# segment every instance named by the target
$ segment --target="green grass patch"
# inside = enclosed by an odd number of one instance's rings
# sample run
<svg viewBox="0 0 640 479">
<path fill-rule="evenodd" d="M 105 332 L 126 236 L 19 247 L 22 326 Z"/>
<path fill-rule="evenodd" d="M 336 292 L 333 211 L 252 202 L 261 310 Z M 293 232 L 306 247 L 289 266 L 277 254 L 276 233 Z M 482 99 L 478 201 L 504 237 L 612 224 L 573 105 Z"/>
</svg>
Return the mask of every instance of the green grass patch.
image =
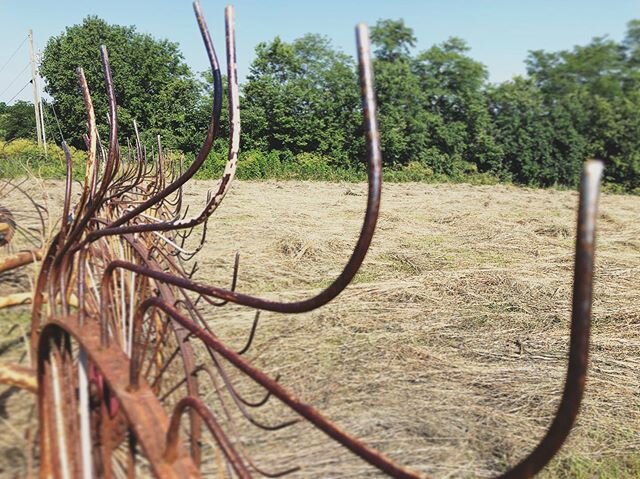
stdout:
<svg viewBox="0 0 640 479">
<path fill-rule="evenodd" d="M 569 479 L 637 479 L 640 475 L 640 454 L 632 454 L 634 455 L 612 456 L 603 459 L 599 459 L 577 455 L 571 455 L 561 458 L 554 462 L 543 472 L 542 477 L 548 478 Z"/>
</svg>

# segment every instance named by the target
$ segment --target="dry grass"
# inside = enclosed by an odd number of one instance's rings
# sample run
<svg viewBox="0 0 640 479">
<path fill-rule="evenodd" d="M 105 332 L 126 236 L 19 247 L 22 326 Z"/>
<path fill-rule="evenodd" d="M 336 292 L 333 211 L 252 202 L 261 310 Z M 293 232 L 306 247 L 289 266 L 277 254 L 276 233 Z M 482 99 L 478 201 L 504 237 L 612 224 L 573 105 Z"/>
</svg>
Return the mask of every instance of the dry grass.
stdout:
<svg viewBox="0 0 640 479">
<path fill-rule="evenodd" d="M 270 372 L 283 374 L 280 381 L 345 428 L 411 468 L 438 477 L 487 477 L 506 469 L 529 451 L 543 434 L 558 403 L 566 367 L 572 270 L 576 193 L 497 186 L 394 184 L 384 186 L 381 219 L 371 250 L 353 285 L 326 307 L 308 314 L 292 316 L 264 313 L 249 357 Z M 235 250 L 241 251 L 239 291 L 279 298 L 302 298 L 329 284 L 347 260 L 361 224 L 366 195 L 365 185 L 290 182 L 238 182 L 210 223 L 208 243 L 199 256 L 201 281 L 225 286 L 229 281 Z M 598 236 L 591 366 L 584 406 L 567 445 L 542 476 L 546 477 L 639 477 L 640 467 L 640 197 L 603 196 Z M 299 424 L 278 432 L 265 434 L 245 425 L 239 429 L 243 440 L 259 464 L 271 467 L 304 466 L 298 477 L 370 477 L 376 472 L 334 445 L 310 426 Z M 219 335 L 239 348 L 244 342 L 253 317 L 252 312 L 229 307 L 216 310 L 211 323 Z M 271 424 L 292 416 L 275 403 L 257 415 Z M 200 201 L 208 184 L 198 181 L 186 192 L 188 204 Z M 247 380 L 237 378 L 240 390 L 255 398 L 261 392 Z"/>
</svg>

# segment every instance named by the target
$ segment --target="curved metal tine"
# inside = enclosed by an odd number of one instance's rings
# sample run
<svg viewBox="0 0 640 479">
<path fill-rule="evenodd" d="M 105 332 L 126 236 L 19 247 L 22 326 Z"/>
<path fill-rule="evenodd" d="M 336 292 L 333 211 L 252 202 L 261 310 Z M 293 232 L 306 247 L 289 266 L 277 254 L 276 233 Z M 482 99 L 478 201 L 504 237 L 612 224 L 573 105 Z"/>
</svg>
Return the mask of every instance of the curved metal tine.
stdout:
<svg viewBox="0 0 640 479">
<path fill-rule="evenodd" d="M 187 277 L 191 279 L 200 268 L 199 263 L 196 261 L 194 261 L 190 272 L 188 274 L 187 272 Z"/>
<path fill-rule="evenodd" d="M 76 279 L 77 284 L 78 306 L 78 321 L 80 326 L 83 326 L 86 314 L 85 307 L 85 296 L 84 291 L 86 284 L 85 271 L 86 267 L 85 262 L 86 260 L 87 248 L 85 248 L 80 251 L 79 255 L 78 264 L 78 271 Z"/>
<path fill-rule="evenodd" d="M 175 192 L 171 195 L 175 195 L 173 197 L 169 196 L 164 201 L 164 203 L 173 207 L 175 207 L 178 203 L 180 199 L 181 190 L 180 189 Z M 172 213 L 171 216 L 178 216 L 174 213 Z"/>
<path fill-rule="evenodd" d="M 263 424 L 254 418 L 245 408 L 243 402 L 238 399 L 238 395 L 232 382 L 226 373 L 223 367 L 210 349 L 207 348 L 209 354 L 233 400 L 243 416 L 253 425 L 261 429 L 271 431 L 279 430 L 300 422 L 299 418 L 274 425 L 269 425 Z M 156 297 L 152 297 L 142 302 L 138 307 L 136 313 L 136 323 L 139 324 L 147 311 L 152 308 L 156 308 L 166 312 L 168 310 L 177 311 L 174 306 L 166 303 L 160 298 Z M 160 400 L 163 401 L 173 393 L 183 384 L 186 382 L 186 378 L 184 378 L 166 392 Z M 206 329 L 208 335 L 215 336 L 203 320 L 199 312 L 194 310 L 193 312 L 198 316 Z M 189 301 L 186 295 L 185 300 Z M 202 327 L 202 331 L 206 330 Z M 132 378 L 136 376 L 132 375 Z"/>
<path fill-rule="evenodd" d="M 217 358 L 212 349 L 206 348 L 229 393 L 236 406 L 243 416 L 253 425 L 266 431 L 277 431 L 296 424 L 302 421 L 298 418 L 282 422 L 275 425 L 270 425 L 264 424 L 254 418 L 245 407 L 244 402 L 239 399 L 239 395 L 225 369 Z"/>
<path fill-rule="evenodd" d="M 173 261 L 171 254 L 167 252 L 157 244 L 155 244 L 150 247 L 148 254 L 148 256 L 150 259 L 153 252 L 157 251 L 160 256 L 166 261 L 175 273 L 180 276 L 185 278 L 189 278 L 189 275 Z"/>
<path fill-rule="evenodd" d="M 216 334 L 210 328 L 201 312 L 195 307 L 195 305 L 184 290 L 181 291 L 185 300 L 180 300 L 180 302 L 185 304 L 186 310 L 194 321 L 195 323 L 200 322 L 206 331 L 213 336 Z M 257 408 L 265 404 L 270 399 L 270 394 L 267 390 L 266 396 L 256 402 L 252 402 L 247 400 L 240 394 L 236 391 L 234 385 L 229 382 L 225 381 L 225 384 L 233 391 L 232 394 L 241 402 L 246 405 L 253 408 Z M 256 329 L 259 312 L 257 312 L 252 329 L 250 340 L 251 341 Z M 222 367 L 213 356 L 212 358 L 217 367 Z M 277 383 L 281 377 L 278 374 L 275 378 Z M 208 368 L 208 365 L 202 365 L 202 368 Z M 189 337 L 193 336 L 191 333 Z M 250 342 L 247 345 L 250 346 Z"/>
<path fill-rule="evenodd" d="M 359 71 L 368 153 L 368 190 L 367 205 L 363 225 L 357 243 L 351 256 L 340 275 L 324 290 L 316 295 L 300 301 L 286 302 L 279 302 L 200 284 L 183 278 L 175 278 L 170 275 L 154 271 L 140 271 L 151 277 L 189 290 L 257 309 L 286 313 L 299 313 L 313 310 L 329 302 L 344 290 L 354 277 L 363 261 L 370 245 L 376 225 L 379 211 L 381 188 L 381 168 L 382 162 L 379 143 L 379 136 L 376 117 L 376 108 L 373 81 L 373 75 L 367 27 L 362 23 L 357 28 Z M 115 260 L 105 270 L 105 275 L 109 275 L 113 269 L 120 267 L 136 271 L 137 265 Z"/>
<path fill-rule="evenodd" d="M 20 192 L 33 206 L 38 216 L 40 227 L 40 231 L 44 232 L 46 228 L 46 221 L 43 213 L 48 214 L 48 210 L 33 199 L 33 195 L 28 194 L 26 190 L 22 188 L 22 184 L 26 182 L 26 179 L 18 183 L 16 182 L 6 181 L 7 187 L 10 187 L 9 191 L 4 192 L 6 196 L 15 190 Z M 18 229 L 22 231 L 25 236 L 27 232 L 37 243 L 42 244 L 44 238 L 39 238 L 28 230 L 17 225 Z"/>
<path fill-rule="evenodd" d="M 190 260 L 203 248 L 206 241 L 207 233 L 208 229 L 207 228 L 208 224 L 207 220 L 202 223 L 202 228 L 201 237 L 199 243 L 196 247 L 191 253 L 181 252 L 177 253 L 181 260 L 186 262 Z"/>
<path fill-rule="evenodd" d="M 242 355 L 246 353 L 250 348 L 252 344 L 257 328 L 260 315 L 260 311 L 256 311 L 256 312 L 250 333 L 247 341 L 244 347 L 239 351 L 238 350 L 238 354 Z"/>
<path fill-rule="evenodd" d="M 557 452 L 565 441 L 574 423 L 579 410 L 584 391 L 588 364 L 588 356 L 591 316 L 593 268 L 594 262 L 595 235 L 600 183 L 603 171 L 603 163 L 598 160 L 588 160 L 584 167 L 581 180 L 576 244 L 569 360 L 568 369 L 561 401 L 552 423 L 544 437 L 533 451 L 517 465 L 499 477 L 505 479 L 531 477 L 541 470 Z"/>
<path fill-rule="evenodd" d="M 108 155 L 102 182 L 99 191 L 101 199 L 113 178 L 118 168 L 119 162 L 118 128 L 117 109 L 114 87 L 108 52 L 106 46 L 102 45 L 100 49 L 101 57 L 105 79 L 109 109 L 108 114 L 110 131 L 109 132 L 109 148 Z"/>
<path fill-rule="evenodd" d="M 220 388 L 213 372 L 208 364 L 202 364 L 195 369 L 192 374 L 196 374 L 201 371 L 205 371 L 207 373 L 217 395 L 223 412 L 228 422 L 233 437 L 240 437 L 236 427 L 234 418 L 230 413 L 223 398 L 221 388 Z M 250 467 L 263 476 L 273 478 L 282 477 L 297 471 L 301 469 L 297 466 L 279 471 L 271 472 L 257 466 L 248 453 L 243 447 L 241 442 L 238 443 L 241 455 L 245 458 Z"/>
<path fill-rule="evenodd" d="M 75 229 L 88 200 L 89 202 L 93 197 L 97 183 L 98 167 L 96 154 L 97 142 L 97 131 L 94 107 L 84 72 L 83 68 L 77 68 L 76 74 L 83 98 L 87 118 L 87 122 L 89 133 L 86 137 L 87 151 L 88 156 L 86 169 L 84 186 L 82 190 L 81 198 L 76 208 L 76 213 L 72 230 Z"/>
<path fill-rule="evenodd" d="M 234 262 L 234 266 L 231 286 L 230 290 L 235 292 L 238 278 L 239 266 L 239 261 L 240 255 L 239 251 L 236 251 Z M 209 304 L 218 307 L 225 306 L 228 302 L 227 300 L 218 302 L 212 300 L 206 296 L 201 294 L 198 297 L 195 303 L 197 305 L 198 301 L 202 298 Z"/>
<path fill-rule="evenodd" d="M 136 164 L 138 171 L 137 179 L 134 183 L 136 186 L 139 185 L 141 180 L 144 175 L 145 171 L 145 159 L 143 150 L 141 144 L 137 122 L 136 120 L 133 120 L 133 125 L 135 137 L 136 155 Z"/>
<path fill-rule="evenodd" d="M 132 149 L 131 139 L 129 138 L 127 138 L 127 147 L 126 152 L 127 150 L 126 157 L 126 163 L 129 165 L 131 165 L 133 161 L 133 158 L 131 153 Z"/>
<path fill-rule="evenodd" d="M 157 177 L 158 185 L 160 190 L 164 188 L 165 181 L 164 172 L 164 164 L 163 151 L 161 141 L 161 136 L 157 134 L 157 145 L 158 149 L 157 162 L 157 174 L 156 179 Z"/>
<path fill-rule="evenodd" d="M 108 157 L 100 186 L 84 214 L 74 229 L 69 235 L 67 241 L 63 245 L 56 259 L 56 263 L 66 253 L 74 242 L 79 238 L 88 222 L 101 205 L 110 183 L 117 168 L 119 155 L 118 144 L 117 108 L 111 70 L 106 46 L 102 45 L 100 50 L 108 101 L 110 132 Z M 83 246 L 75 246 L 79 249 Z"/>
<path fill-rule="evenodd" d="M 63 236 L 65 235 L 69 225 L 69 217 L 71 196 L 72 180 L 72 161 L 71 154 L 65 141 L 62 142 L 62 147 L 65 156 L 66 170 L 65 191 L 64 196 L 62 220 L 61 231 Z"/>
<path fill-rule="evenodd" d="M 253 402 L 249 401 L 240 396 L 239 395 L 239 399 L 247 406 L 253 408 L 258 408 L 264 406 L 269 400 L 273 395 L 271 391 L 267 390 L 263 398 L 257 401 Z M 278 373 L 275 377 L 274 381 L 278 384 L 282 376 Z"/>
<path fill-rule="evenodd" d="M 211 119 L 208 127 L 207 134 L 200 151 L 196 159 L 183 175 L 160 192 L 127 213 L 111 224 L 110 227 L 101 231 L 109 231 L 109 234 L 121 234 L 121 230 L 114 232 L 116 228 L 124 224 L 140 213 L 151 207 L 170 194 L 175 191 L 194 175 L 208 156 L 212 147 L 218 129 L 222 103 L 222 81 L 220 69 L 214 47 L 199 3 L 197 0 L 193 5 L 196 17 L 209 59 L 214 79 L 214 98 Z M 94 239 L 100 236 L 95 236 Z"/>
<path fill-rule="evenodd" d="M 199 399 L 189 396 L 180 400 L 176 405 L 172 414 L 166 440 L 166 448 L 164 456 L 169 463 L 174 462 L 178 456 L 178 443 L 180 427 L 180 420 L 185 409 L 189 408 L 195 411 L 203 420 L 219 446 L 227 460 L 231 465 L 236 475 L 241 479 L 250 478 L 251 476 L 239 455 L 214 417 L 209 410 Z"/>
<path fill-rule="evenodd" d="M 275 397 L 326 434 L 378 469 L 394 477 L 415 479 L 419 476 L 398 465 L 380 453 L 368 447 L 361 441 L 345 432 L 318 412 L 312 407 L 304 403 L 294 396 L 259 369 L 255 367 L 216 338 L 184 316 L 172 306 L 164 303 L 158 298 L 151 298 L 145 301 L 147 307 L 153 306 L 161 309 L 176 322 L 192 333 L 210 349 L 221 355 L 235 367 L 266 389 L 271 391 Z"/>
<path fill-rule="evenodd" d="M 92 241 L 102 236 L 149 231 L 153 230 L 160 231 L 188 228 L 204 223 L 217 208 L 226 195 L 234 178 L 236 169 L 240 137 L 239 95 L 236 69 L 235 38 L 233 12 L 233 7 L 229 6 L 225 9 L 228 67 L 230 122 L 230 137 L 228 159 L 221 179 L 215 194 L 209 193 L 209 198 L 205 206 L 198 215 L 192 218 L 166 223 L 162 225 L 139 224 L 126 226 L 122 225 L 141 212 L 151 206 L 151 200 L 158 201 L 167 196 L 182 186 L 195 173 L 194 166 L 199 166 L 204 160 L 200 161 L 201 152 L 196 160 L 182 177 L 141 205 L 127 213 L 104 229 L 92 232 L 87 237 L 87 241 Z M 212 146 L 208 133 L 205 143 L 207 145 L 205 159 Z M 216 90 L 213 94 L 217 101 Z M 195 11 L 200 11 L 198 6 Z"/>
<path fill-rule="evenodd" d="M 179 245 L 172 240 L 164 236 L 158 231 L 151 231 L 151 233 L 154 233 L 159 240 L 164 242 L 168 246 L 172 247 L 172 251 L 167 252 L 168 255 L 173 256 L 178 256 L 182 254 L 186 255 L 190 258 L 197 254 L 198 250 L 191 252 L 185 251 L 181 249 Z"/>
<path fill-rule="evenodd" d="M 125 169 L 117 179 L 112 182 L 111 189 L 113 191 L 110 196 L 104 198 L 103 203 L 109 202 L 115 198 L 120 197 L 130 192 L 140 184 L 137 182 L 141 179 L 137 176 L 139 172 L 137 165 L 131 165 L 127 164 Z M 132 181 L 135 177 L 136 181 Z"/>
<path fill-rule="evenodd" d="M 254 402 L 247 400 L 240 394 L 235 390 L 235 387 L 233 387 L 234 392 L 237 398 L 245 405 L 252 408 L 258 408 L 264 406 L 269 400 L 272 396 L 271 390 L 270 392 L 268 389 L 264 396 L 259 400 Z M 198 368 L 206 371 L 210 377 L 213 383 L 216 384 L 215 378 L 211 370 L 207 364 L 203 364 Z M 276 383 L 280 381 L 281 375 L 277 374 L 275 378 Z M 209 329 L 209 333 L 213 335 L 213 334 Z M 216 385 L 216 390 L 218 389 Z"/>
</svg>

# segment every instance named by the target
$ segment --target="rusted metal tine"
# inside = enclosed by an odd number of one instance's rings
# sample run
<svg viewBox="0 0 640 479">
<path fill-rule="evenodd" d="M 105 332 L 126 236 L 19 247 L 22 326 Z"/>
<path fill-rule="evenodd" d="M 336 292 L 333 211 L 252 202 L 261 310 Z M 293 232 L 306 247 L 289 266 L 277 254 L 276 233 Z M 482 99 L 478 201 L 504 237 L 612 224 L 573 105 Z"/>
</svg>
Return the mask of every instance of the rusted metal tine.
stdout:
<svg viewBox="0 0 640 479">
<path fill-rule="evenodd" d="M 214 373 L 208 364 L 203 364 L 196 368 L 193 374 L 197 374 L 201 371 L 205 371 L 210 379 L 210 380 L 219 399 L 220 405 L 224 414 L 227 419 L 233 436 L 239 437 L 235 424 L 234 418 L 229 411 L 222 396 L 221 388 L 219 386 Z M 274 472 L 265 470 L 257 465 L 243 447 L 240 441 L 238 445 L 241 454 L 245 459 L 251 468 L 260 474 L 266 477 L 275 478 L 282 477 L 297 471 L 300 470 L 300 466 L 296 466 Z"/>
<path fill-rule="evenodd" d="M 71 195 L 72 183 L 72 161 L 71 154 L 65 141 L 62 141 L 62 147 L 65 156 L 66 172 L 65 189 L 63 207 L 61 231 L 61 235 L 64 237 L 69 227 L 69 219 Z"/>
<path fill-rule="evenodd" d="M 288 420 L 272 425 L 262 423 L 254 418 L 245 407 L 244 402 L 240 400 L 240 396 L 236 390 L 230 378 L 225 369 L 211 349 L 207 349 L 210 357 L 221 377 L 231 397 L 241 414 L 253 425 L 265 431 L 275 431 L 292 426 L 300 422 L 299 418 Z M 207 333 L 213 337 L 216 337 L 210 332 Z"/>
<path fill-rule="evenodd" d="M 241 371 L 274 395 L 289 407 L 328 435 L 371 464 L 388 474 L 401 478 L 414 478 L 418 476 L 393 462 L 380 453 L 369 448 L 359 440 L 345 432 L 333 423 L 320 414 L 317 410 L 301 401 L 259 369 L 253 366 L 225 344 L 184 316 L 172 306 L 165 303 L 159 298 L 149 298 L 146 302 L 148 307 L 152 306 L 161 309 L 175 321 L 191 332 L 209 348 L 219 354 Z"/>
<path fill-rule="evenodd" d="M 260 400 L 252 402 L 245 399 L 240 395 L 236 391 L 237 397 L 247 406 L 253 408 L 259 408 L 265 405 L 269 400 L 272 394 L 268 390 L 265 395 Z M 210 378 L 212 383 L 216 383 L 214 374 L 209 365 L 210 364 L 203 363 L 194 370 L 193 374 L 196 374 L 202 370 L 206 371 Z M 279 382 L 281 376 L 278 373 L 275 378 L 275 382 Z"/>
<path fill-rule="evenodd" d="M 209 349 L 210 356 L 222 378 L 233 400 L 236 404 L 242 415 L 253 425 L 263 430 L 274 431 L 290 426 L 299 422 L 299 420 L 295 419 L 272 425 L 264 424 L 254 418 L 244 407 L 245 402 L 242 397 L 238 394 L 224 368 Z M 134 320 L 134 342 L 138 336 L 145 313 L 148 309 L 155 307 L 157 298 L 148 298 L 139 305 L 135 313 Z M 137 387 L 138 374 L 140 359 L 132 357 L 130 375 L 133 389 Z M 172 394 L 182 385 L 186 382 L 187 378 L 185 377 L 166 392 L 159 400 L 163 401 Z M 209 334 L 215 337 L 215 335 L 210 329 L 198 311 L 194 309 L 193 314 L 196 314 Z M 186 301 L 190 298 L 185 297 Z"/>
<path fill-rule="evenodd" d="M 100 48 L 108 100 L 110 125 L 109 151 L 99 190 L 91 197 L 87 208 L 81 218 L 70 233 L 61 246 L 60 250 L 56 256 L 55 263 L 58 264 L 60 260 L 69 250 L 79 238 L 96 211 L 102 206 L 102 202 L 119 164 L 117 114 L 117 108 L 112 77 L 107 50 L 104 45 Z M 85 246 L 82 244 L 74 247 L 74 252 Z M 84 75 L 80 75 L 81 86 Z M 85 99 L 90 99 L 87 88 L 87 95 Z"/>
<path fill-rule="evenodd" d="M 80 251 L 78 262 L 77 291 L 78 297 L 78 320 L 81 327 L 84 323 L 86 314 L 85 307 L 85 297 L 84 293 L 86 284 L 85 283 L 86 279 L 85 276 L 86 262 L 87 248 L 85 248 Z"/>
<path fill-rule="evenodd" d="M 163 189 L 165 181 L 164 170 L 164 161 L 162 145 L 161 140 L 161 136 L 157 134 L 157 146 L 158 150 L 157 159 L 157 177 L 158 188 Z"/>
<path fill-rule="evenodd" d="M 239 395 L 238 398 L 247 406 L 253 408 L 259 408 L 265 405 L 269 400 L 272 396 L 272 392 L 268 390 L 267 391 L 264 396 L 260 400 L 252 402 L 245 399 Z M 281 380 L 281 376 L 278 372 L 273 380 L 277 383 Z"/>
<path fill-rule="evenodd" d="M 105 169 L 103 181 L 105 181 L 105 187 L 112 179 L 119 166 L 118 122 L 117 113 L 117 105 L 113 83 L 112 72 L 110 66 L 108 51 L 105 45 L 100 46 L 101 59 L 103 66 L 108 103 L 109 127 L 110 125 L 109 138 L 109 148 L 107 166 L 111 169 Z"/>
<path fill-rule="evenodd" d="M 233 291 L 236 291 L 239 269 L 239 261 L 240 255 L 239 251 L 236 251 L 234 261 L 232 280 L 230 290 Z M 213 306 L 220 307 L 225 306 L 229 301 L 223 301 L 217 302 L 204 295 L 199 295 L 196 299 L 194 304 L 197 305 L 202 298 L 209 304 Z M 187 276 L 191 279 L 193 275 L 193 272 Z"/>
<path fill-rule="evenodd" d="M 238 354 L 242 355 L 246 353 L 250 348 L 252 344 L 257 328 L 260 315 L 260 311 L 256 311 L 256 312 L 250 333 L 247 341 L 244 347 L 239 351 L 238 350 Z"/>
<path fill-rule="evenodd" d="M 581 182 L 576 243 L 570 344 L 568 369 L 562 398 L 552 423 L 544 437 L 533 451 L 521 462 L 499 477 L 504 479 L 527 478 L 533 476 L 543 468 L 558 451 L 568 436 L 577 416 L 585 388 L 588 360 L 591 315 L 595 236 L 599 194 L 599 188 L 603 170 L 603 163 L 598 160 L 588 160 L 584 166 Z"/>
<path fill-rule="evenodd" d="M 118 227 L 126 223 L 137 215 L 158 203 L 164 198 L 178 189 L 194 175 L 207 158 L 218 130 L 222 103 L 222 80 L 219 65 L 213 44 L 199 2 L 195 1 L 193 5 L 196 17 L 208 56 L 212 71 L 214 83 L 214 97 L 211 117 L 206 136 L 200 151 L 192 165 L 175 181 L 140 205 L 134 208 L 112 223 L 109 228 L 103 229 L 102 233 L 94 232 L 90 240 L 96 239 L 107 231 L 109 235 Z M 121 234 L 120 230 L 112 234 Z"/>
<path fill-rule="evenodd" d="M 98 176 L 98 168 L 96 152 L 97 150 L 97 130 L 94 107 L 84 72 L 83 68 L 78 68 L 76 72 L 84 103 L 87 116 L 88 127 L 89 133 L 87 137 L 88 141 L 87 150 L 88 158 L 84 186 L 81 199 L 78 205 L 78 211 L 84 210 L 85 202 L 93 197 L 97 186 Z"/>
<path fill-rule="evenodd" d="M 301 301 L 288 302 L 279 302 L 260 298 L 216 287 L 202 285 L 185 278 L 176 278 L 169 274 L 161 272 L 144 272 L 139 266 L 121 261 L 113 261 L 105 270 L 104 276 L 108 276 L 115 268 L 123 268 L 146 274 L 155 279 L 196 292 L 257 309 L 287 313 L 297 313 L 313 310 L 329 302 L 344 290 L 354 277 L 363 261 L 370 245 L 378 218 L 381 190 L 381 164 L 382 164 L 376 115 L 376 107 L 373 83 L 373 76 L 367 26 L 362 24 L 357 27 L 358 51 L 361 93 L 367 140 L 368 164 L 368 192 L 366 212 L 360 235 L 351 257 L 340 274 L 331 285 L 317 295 Z"/>
<path fill-rule="evenodd" d="M 240 121 L 239 96 L 236 66 L 235 32 L 233 7 L 227 6 L 225 12 L 229 97 L 230 131 L 230 140 L 228 158 L 222 177 L 215 193 L 209 192 L 206 204 L 199 214 L 192 218 L 169 222 L 162 224 L 140 224 L 125 226 L 121 226 L 136 215 L 153 205 L 152 200 L 159 201 L 182 186 L 195 172 L 189 173 L 193 166 L 197 164 L 200 158 L 200 154 L 192 166 L 182 177 L 142 204 L 127 213 L 104 229 L 92 232 L 87 237 L 87 242 L 103 236 L 148 231 L 165 231 L 177 229 L 190 228 L 206 222 L 225 197 L 234 178 L 237 165 L 240 137 Z M 211 148 L 210 143 L 206 150 L 205 159 Z M 209 142 L 209 135 L 206 136 L 205 145 Z M 216 122 L 216 130 L 219 119 L 219 114 Z M 202 154 L 206 149 L 203 145 Z M 199 5 L 195 11 L 199 12 Z M 185 179 L 186 175 L 191 175 Z"/>
<path fill-rule="evenodd" d="M 207 235 L 208 229 L 208 221 L 206 220 L 202 223 L 202 228 L 200 240 L 198 244 L 192 253 L 187 254 L 179 253 L 176 255 L 183 261 L 188 261 L 194 257 L 203 247 L 205 243 Z M 190 228 L 189 232 L 193 231 L 194 226 L 187 226 L 184 228 Z M 181 244 L 182 248 L 186 239 L 185 237 Z M 187 237 L 191 234 L 192 233 L 188 233 Z M 180 231 L 179 229 L 175 231 Z M 186 217 L 186 211 L 185 214 Z M 184 220 L 179 221 L 185 221 Z"/>
<path fill-rule="evenodd" d="M 203 420 L 224 454 L 237 476 L 241 478 L 250 478 L 251 475 L 244 464 L 241 458 L 228 438 L 209 410 L 199 399 L 192 397 L 185 397 L 177 403 L 172 414 L 166 440 L 167 445 L 165 450 L 164 457 L 167 462 L 172 463 L 178 457 L 177 448 L 179 438 L 180 424 L 180 420 L 185 409 L 189 408 L 197 412 Z"/>
</svg>

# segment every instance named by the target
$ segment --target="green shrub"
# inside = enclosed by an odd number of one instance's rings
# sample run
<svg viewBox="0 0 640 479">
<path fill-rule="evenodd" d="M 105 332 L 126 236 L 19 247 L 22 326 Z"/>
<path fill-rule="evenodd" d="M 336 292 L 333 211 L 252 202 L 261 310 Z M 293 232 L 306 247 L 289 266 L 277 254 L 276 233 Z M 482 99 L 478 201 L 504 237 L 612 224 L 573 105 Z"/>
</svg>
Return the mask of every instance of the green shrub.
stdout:
<svg viewBox="0 0 640 479">
<path fill-rule="evenodd" d="M 385 170 L 384 175 L 384 179 L 391 182 L 412 182 L 433 181 L 435 178 L 433 170 L 428 166 L 421 162 L 415 161 L 411 161 L 406 166 L 399 168 Z"/>
<path fill-rule="evenodd" d="M 239 158 L 237 176 L 240 179 L 252 180 L 256 179 L 279 178 L 285 176 L 283 165 L 277 152 L 273 151 L 268 153 L 264 153 L 256 150 L 252 150 L 245 153 L 241 153 Z"/>
<path fill-rule="evenodd" d="M 60 179 L 66 177 L 66 165 L 64 153 L 61 147 L 52 144 L 48 144 L 48 149 L 46 155 L 43 149 L 39 148 L 35 141 L 26 139 L 19 139 L 7 142 L 0 141 L 0 177 L 7 178 L 13 178 L 33 175 L 43 178 Z M 73 179 L 82 179 L 85 173 L 86 157 L 85 153 L 70 146 L 72 161 Z"/>
<path fill-rule="evenodd" d="M 301 153 L 296 155 L 294 164 L 292 166 L 293 170 L 300 179 L 317 180 L 328 179 L 332 176 L 336 169 L 329 166 L 328 159 L 319 154 L 309 153 Z"/>
</svg>

